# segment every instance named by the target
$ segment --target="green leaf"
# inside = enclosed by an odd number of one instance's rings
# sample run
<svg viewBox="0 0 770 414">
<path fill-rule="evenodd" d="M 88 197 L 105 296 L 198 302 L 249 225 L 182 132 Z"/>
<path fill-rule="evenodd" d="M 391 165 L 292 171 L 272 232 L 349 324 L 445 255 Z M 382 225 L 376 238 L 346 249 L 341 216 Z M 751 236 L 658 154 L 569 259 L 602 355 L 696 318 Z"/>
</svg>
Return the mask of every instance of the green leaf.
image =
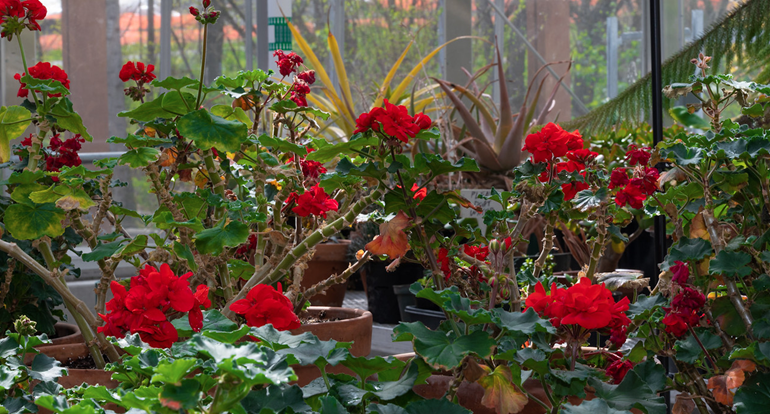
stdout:
<svg viewBox="0 0 770 414">
<path fill-rule="evenodd" d="M 703 150 L 696 147 L 688 147 L 681 143 L 678 143 L 668 148 L 661 149 L 661 155 L 669 159 L 673 160 L 675 164 L 680 166 L 695 165 L 699 164 L 703 157 Z"/>
<path fill-rule="evenodd" d="M 11 106 L 7 107 L 3 106 L 0 109 L 0 163 L 4 163 L 11 160 L 11 153 L 10 142 L 21 135 L 31 123 L 31 114 L 29 110 L 20 106 Z"/>
<path fill-rule="evenodd" d="M 135 254 L 140 252 L 144 249 L 148 247 L 148 235 L 137 235 L 127 244 L 119 249 L 115 254 L 114 252 L 115 257 L 128 257 Z"/>
<path fill-rule="evenodd" d="M 185 76 L 181 78 L 176 78 L 169 76 L 162 80 L 156 79 L 152 81 L 152 86 L 163 88 L 170 90 L 176 90 L 178 91 L 184 88 L 195 86 L 197 87 L 198 81 Z"/>
<path fill-rule="evenodd" d="M 143 103 L 138 107 L 132 110 L 120 112 L 117 116 L 131 118 L 141 122 L 149 122 L 158 118 L 171 119 L 187 113 L 190 109 L 194 109 L 195 103 L 195 96 L 186 92 L 180 96 L 178 92 L 174 91 L 161 94 L 151 101 Z"/>
<path fill-rule="evenodd" d="M 288 412 L 291 410 L 296 413 L 313 411 L 304 401 L 301 388 L 295 385 L 286 388 L 273 385 L 269 385 L 271 386 L 250 392 L 241 402 L 243 409 L 250 414 L 261 414 L 267 412 L 265 410 L 270 410 L 275 413 Z"/>
<path fill-rule="evenodd" d="M 761 276 L 752 282 L 752 285 L 756 290 L 761 291 L 766 290 L 770 290 L 770 277 L 766 274 L 762 274 Z"/>
<path fill-rule="evenodd" d="M 584 400 L 577 406 L 567 403 L 562 407 L 560 412 L 564 414 L 627 414 L 629 410 L 619 410 L 612 408 L 602 399 L 594 399 L 588 401 Z"/>
<path fill-rule="evenodd" d="M 426 399 L 413 402 L 406 406 L 406 413 L 411 414 L 467 414 L 472 412 L 456 404 L 455 404 L 444 398 L 438 399 Z"/>
<path fill-rule="evenodd" d="M 676 354 L 676 358 L 689 364 L 693 364 L 704 354 L 700 346 L 693 335 L 691 333 L 683 340 L 677 341 L 675 345 Z M 722 344 L 719 337 L 704 329 L 696 328 L 696 332 L 703 346 L 708 350 L 719 348 Z"/>
<path fill-rule="evenodd" d="M 283 355 L 292 355 L 301 365 L 309 365 L 313 364 L 319 366 L 319 368 L 328 364 L 334 366 L 350 357 L 349 351 L 350 343 L 338 342 L 334 340 L 322 341 L 317 339 L 313 342 L 304 342 L 292 349 L 284 349 L 277 351 Z"/>
<path fill-rule="evenodd" d="M 41 381 L 54 381 L 67 372 L 67 370 L 61 366 L 60 362 L 53 358 L 43 354 L 37 354 L 33 360 L 29 372 L 30 376 L 34 379 Z"/>
<path fill-rule="evenodd" d="M 93 137 L 88 133 L 87 129 L 84 125 L 81 116 L 74 111 L 72 103 L 68 98 L 64 97 L 50 110 L 50 115 L 54 117 L 58 126 L 67 130 L 75 134 L 79 134 L 88 141 L 93 141 Z"/>
<path fill-rule="evenodd" d="M 745 115 L 747 115 L 754 118 L 759 117 L 764 115 L 764 109 L 762 104 L 761 103 L 757 103 L 749 107 L 747 107 L 741 108 L 741 113 Z"/>
<path fill-rule="evenodd" d="M 147 147 L 142 147 L 130 150 L 120 156 L 118 160 L 119 164 L 127 164 L 132 168 L 146 167 L 151 163 L 156 161 L 160 153 L 159 149 Z"/>
<path fill-rule="evenodd" d="M 173 143 L 170 139 L 157 136 L 156 137 L 152 137 L 145 135 L 140 135 L 128 134 L 127 138 L 117 137 L 112 137 L 107 140 L 108 143 L 123 144 L 129 148 L 150 147 Z"/>
<path fill-rule="evenodd" d="M 121 400 L 120 395 L 109 390 L 104 386 L 90 386 L 85 389 L 83 396 L 85 398 L 90 398 L 102 401 L 106 401 L 111 402 L 116 404 L 120 404 Z"/>
<path fill-rule="evenodd" d="M 406 409 L 399 406 L 395 404 L 377 404 L 373 403 L 367 406 L 367 413 L 388 414 L 407 414 Z"/>
<path fill-rule="evenodd" d="M 714 317 L 720 319 L 720 324 L 723 330 L 730 336 L 740 336 L 744 335 L 746 331 L 746 327 L 731 301 L 730 301 L 729 297 L 720 297 L 713 301 L 711 308 Z"/>
<path fill-rule="evenodd" d="M 15 238 L 21 240 L 35 240 L 44 236 L 57 237 L 64 233 L 64 228 L 62 222 L 66 216 L 65 212 L 51 203 L 39 205 L 35 205 L 15 204 L 8 207 L 5 212 L 4 223 L 8 232 Z"/>
<path fill-rule="evenodd" d="M 25 84 L 24 89 L 54 94 L 70 95 L 70 92 L 60 81 L 52 79 L 39 79 L 26 74 L 19 79 L 20 82 Z"/>
<path fill-rule="evenodd" d="M 618 410 L 629 410 L 634 407 L 644 411 L 648 414 L 666 414 L 666 406 L 662 397 L 658 397 L 657 393 L 659 384 L 665 384 L 665 369 L 661 366 L 654 367 L 651 371 L 645 362 L 638 365 L 628 372 L 620 384 L 614 385 L 605 383 L 596 379 L 591 379 L 590 383 L 596 390 L 597 397 L 604 400 L 609 407 Z M 654 365 L 655 361 L 648 361 Z"/>
<path fill-rule="evenodd" d="M 108 243 L 98 242 L 97 246 L 89 253 L 83 254 L 82 257 L 84 261 L 96 261 L 105 259 L 111 256 L 117 252 L 120 248 L 123 243 L 127 241 L 127 239 L 123 239 Z"/>
<path fill-rule="evenodd" d="M 177 409 L 181 409 L 188 410 L 196 407 L 200 398 L 200 384 L 194 379 L 183 379 L 179 385 L 169 384 L 164 385 L 159 396 L 160 400 L 163 405 Z"/>
<path fill-rule="evenodd" d="M 494 321 L 497 326 L 510 332 L 514 332 L 526 335 L 530 335 L 538 332 L 555 333 L 556 330 L 551 323 L 547 320 L 540 318 L 533 308 L 529 308 L 524 312 L 510 312 L 500 308 L 493 309 Z"/>
<path fill-rule="evenodd" d="M 152 221 L 160 229 L 175 229 L 179 227 L 184 227 L 189 228 L 196 232 L 200 232 L 204 231 L 203 222 L 202 224 L 201 219 L 196 217 L 184 222 L 175 221 L 170 211 L 166 210 L 156 211 L 155 215 L 153 216 Z"/>
<path fill-rule="evenodd" d="M 304 113 L 308 113 L 319 117 L 324 120 L 328 120 L 330 114 L 313 107 L 308 106 L 304 106 L 300 107 L 294 101 L 288 100 L 275 102 L 273 105 L 271 105 L 270 109 L 276 112 L 283 114 L 287 112 Z"/>
<path fill-rule="evenodd" d="M 595 193 L 590 190 L 585 190 L 579 191 L 573 199 L 573 202 L 578 209 L 582 211 L 585 211 L 591 208 L 599 206 L 607 197 L 607 192 L 606 188 L 602 187 Z"/>
<path fill-rule="evenodd" d="M 665 298 L 661 295 L 648 296 L 644 295 L 640 295 L 635 303 L 631 303 L 629 306 L 628 315 L 631 319 L 644 315 L 649 315 L 658 307 L 666 304 L 667 302 Z"/>
<path fill-rule="evenodd" d="M 219 311 L 215 309 L 205 310 L 204 309 L 203 314 L 202 332 L 208 331 L 227 332 L 232 332 L 238 330 L 238 325 L 226 317 Z M 180 336 L 191 336 L 193 332 L 189 324 L 187 314 L 181 318 L 173 320 L 172 323 L 179 333 Z"/>
<path fill-rule="evenodd" d="M 70 211 L 76 209 L 86 211 L 91 207 L 97 205 L 83 189 L 82 187 L 72 188 L 65 186 L 52 186 L 47 189 L 34 192 L 29 194 L 29 199 L 37 204 L 53 203 L 58 207 L 66 211 Z"/>
<path fill-rule="evenodd" d="M 251 328 L 251 335 L 261 340 L 262 345 L 269 347 L 270 349 L 277 350 L 288 348 L 295 348 L 302 343 L 316 343 L 318 340 L 312 333 L 306 332 L 299 335 L 294 335 L 287 331 L 279 331 L 269 324 L 256 328 Z"/>
<path fill-rule="evenodd" d="M 482 358 L 488 357 L 496 343 L 485 331 L 475 331 L 468 335 L 457 336 L 454 332 L 446 333 L 439 331 L 432 331 L 419 321 L 410 323 L 402 323 L 395 328 L 393 333 L 394 341 L 412 340 L 416 353 L 424 358 L 428 364 L 437 369 L 452 369 L 459 366 L 465 356 L 475 354 Z"/>
<path fill-rule="evenodd" d="M 155 369 L 155 373 L 152 377 L 151 382 L 156 383 L 164 383 L 177 384 L 192 371 L 192 369 L 198 366 L 198 360 L 190 358 L 183 358 L 172 361 L 167 360 L 161 361 Z"/>
<path fill-rule="evenodd" d="M 770 373 L 761 373 L 757 372 L 745 380 L 743 386 L 739 387 L 735 394 L 734 400 L 734 404 L 738 414 L 749 414 L 766 412 L 770 403 Z"/>
<path fill-rule="evenodd" d="M 198 267 L 195 261 L 194 256 L 189 246 L 181 244 L 178 241 L 174 241 L 173 250 L 175 255 L 180 258 L 185 260 L 187 263 L 189 268 L 194 272 L 196 272 Z"/>
<path fill-rule="evenodd" d="M 320 414 L 348 414 L 348 411 L 342 404 L 339 400 L 332 396 L 325 396 L 320 398 L 321 405 Z"/>
<path fill-rule="evenodd" d="M 335 173 L 328 173 L 322 174 L 319 178 L 319 186 L 323 188 L 327 193 L 331 194 L 331 192 L 337 189 L 354 187 L 361 184 L 364 181 L 359 177 L 347 175 L 342 175 Z"/>
<path fill-rule="evenodd" d="M 379 144 L 379 139 L 376 137 L 363 137 L 359 134 L 356 134 L 348 141 L 332 145 L 319 146 L 317 150 L 307 155 L 307 159 L 324 163 L 328 162 L 339 156 L 346 155 L 356 154 L 355 151 L 360 150 L 368 146 L 375 146 Z"/>
<path fill-rule="evenodd" d="M 221 254 L 225 247 L 235 247 L 247 241 L 249 234 L 249 226 L 238 221 L 232 221 L 225 225 L 225 220 L 222 220 L 219 225 L 213 228 L 204 230 L 195 236 L 195 246 L 199 253 L 204 254 L 211 254 L 215 256 Z"/>
<path fill-rule="evenodd" d="M 243 123 L 239 121 L 230 121 L 218 116 L 213 115 L 204 109 L 200 109 L 184 116 L 177 121 L 177 127 L 180 133 L 187 138 L 195 142 L 196 146 L 202 149 L 207 150 L 213 147 L 219 150 L 231 152 L 237 152 L 240 148 L 241 144 L 245 142 L 248 134 L 248 127 Z"/>
<path fill-rule="evenodd" d="M 559 187 L 552 191 L 548 196 L 543 205 L 543 206 L 538 209 L 538 212 L 542 214 L 554 211 L 560 210 L 564 199 L 564 194 Z"/>
<path fill-rule="evenodd" d="M 406 363 L 392 357 L 384 358 L 380 356 L 377 356 L 372 358 L 362 357 L 349 358 L 341 363 L 355 373 L 360 379 L 365 380 L 371 376 L 381 372 L 396 369 L 401 370 L 406 364 Z"/>
<path fill-rule="evenodd" d="M 294 153 L 302 157 L 308 154 L 307 148 L 304 146 L 295 144 L 287 140 L 268 136 L 267 134 L 261 134 L 257 139 L 258 143 L 262 145 L 284 153 Z"/>
<path fill-rule="evenodd" d="M 246 112 L 240 107 L 233 107 L 229 105 L 214 105 L 211 109 L 211 113 L 221 117 L 228 120 L 237 120 L 243 123 L 250 128 L 252 127 L 253 123 Z"/>
<path fill-rule="evenodd" d="M 436 154 L 427 154 L 420 152 L 415 157 L 415 169 L 420 170 L 427 168 L 427 170 L 431 172 L 433 176 L 437 176 L 460 171 L 478 172 L 479 168 L 475 161 L 469 158 L 464 157 L 455 163 L 444 159 L 440 156 Z"/>
<path fill-rule="evenodd" d="M 669 113 L 672 118 L 676 121 L 685 126 L 699 129 L 704 130 L 710 130 L 710 123 L 704 119 L 694 113 L 690 113 L 686 107 L 682 106 L 677 106 L 669 109 Z"/>
<path fill-rule="evenodd" d="M 671 247 L 667 259 L 668 263 L 672 265 L 677 261 L 687 262 L 692 261 L 698 261 L 710 256 L 713 252 L 711 244 L 709 241 L 699 238 L 691 239 L 684 237 Z"/>
<path fill-rule="evenodd" d="M 745 277 L 752 273 L 751 268 L 747 266 L 751 261 L 751 256 L 746 253 L 738 251 L 732 251 L 722 250 L 710 261 L 709 268 L 709 272 L 713 274 L 722 274 L 728 277 L 734 277 L 738 276 Z"/>
</svg>

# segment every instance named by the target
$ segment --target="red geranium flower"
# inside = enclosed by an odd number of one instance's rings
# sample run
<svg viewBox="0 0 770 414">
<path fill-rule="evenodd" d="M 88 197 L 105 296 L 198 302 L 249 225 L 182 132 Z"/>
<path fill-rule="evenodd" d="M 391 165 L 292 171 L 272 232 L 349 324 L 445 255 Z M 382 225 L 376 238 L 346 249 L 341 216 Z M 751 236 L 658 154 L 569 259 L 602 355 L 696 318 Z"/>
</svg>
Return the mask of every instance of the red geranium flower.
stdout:
<svg viewBox="0 0 770 414">
<path fill-rule="evenodd" d="M 626 158 L 631 166 L 638 165 L 646 166 L 651 158 L 650 149 L 649 147 L 645 147 L 639 148 L 638 146 L 631 144 L 633 145 L 629 145 L 628 150 L 626 153 Z"/>
<path fill-rule="evenodd" d="M 589 278 L 582 278 L 578 283 L 567 289 L 564 302 L 565 311 L 565 315 L 561 322 L 563 324 L 575 324 L 587 329 L 601 329 L 609 325 L 612 319 L 612 315 L 610 311 L 610 304 L 614 304 L 610 291 L 602 285 L 593 285 Z"/>
<path fill-rule="evenodd" d="M 568 159 L 584 166 L 591 163 L 599 154 L 588 149 L 581 148 L 569 152 L 565 155 Z"/>
<path fill-rule="evenodd" d="M 300 79 L 309 85 L 310 85 L 314 84 L 315 80 L 315 71 L 313 70 L 308 70 L 301 72 L 296 76 Z"/>
<path fill-rule="evenodd" d="M 622 381 L 625 376 L 634 366 L 633 362 L 626 360 L 616 360 L 609 365 L 606 369 L 606 374 L 612 378 L 614 384 L 618 384 Z"/>
<path fill-rule="evenodd" d="M 40 31 L 41 28 L 37 20 L 43 20 L 47 14 L 47 10 L 45 6 L 38 0 L 26 0 L 21 3 L 26 12 L 25 13 L 29 21 L 27 28 L 34 31 Z"/>
<path fill-rule="evenodd" d="M 40 62 L 29 68 L 29 72 L 30 76 L 36 79 L 45 80 L 51 79 L 61 82 L 64 87 L 68 89 L 70 88 L 70 83 L 67 73 L 59 67 L 46 62 Z M 26 98 L 28 95 L 28 90 L 25 88 L 26 84 L 21 82 L 21 78 L 27 73 L 22 74 L 16 73 L 13 78 L 20 82 L 20 87 L 17 93 L 18 97 Z M 60 97 L 61 93 L 54 94 L 49 92 L 48 97 Z"/>
<path fill-rule="evenodd" d="M 548 162 L 565 155 L 568 151 L 583 148 L 583 143 L 582 138 L 577 131 L 571 133 L 564 130 L 559 126 L 553 123 L 548 123 L 539 131 L 526 137 L 522 150 L 530 152 L 534 163 Z"/>
<path fill-rule="evenodd" d="M 26 15 L 20 0 L 0 0 L 0 23 L 4 23 L 8 17 L 22 18 Z"/>
<path fill-rule="evenodd" d="M 686 284 L 689 277 L 689 266 L 685 263 L 681 261 L 676 261 L 674 266 L 671 266 L 670 270 L 673 274 L 672 280 L 677 283 L 682 285 Z"/>
<path fill-rule="evenodd" d="M 298 68 L 303 62 L 303 60 L 300 56 L 293 52 L 286 54 L 280 49 L 274 52 L 273 56 L 279 58 L 276 62 L 279 69 L 280 74 L 284 77 L 291 75 L 291 73 L 295 72 Z"/>
<path fill-rule="evenodd" d="M 302 217 L 306 217 L 311 214 L 325 218 L 328 211 L 337 211 L 339 206 L 337 201 L 329 197 L 323 189 L 317 185 L 300 195 L 292 194 L 286 202 L 288 204 L 292 199 L 292 195 L 295 197 L 297 205 L 291 211 Z"/>
<path fill-rule="evenodd" d="M 120 79 L 124 82 L 132 80 L 142 84 L 152 82 L 157 76 L 151 72 L 156 68 L 152 64 L 146 65 L 142 62 L 135 62 L 129 61 L 121 68 L 119 75 Z"/>
<path fill-rule="evenodd" d="M 629 184 L 616 195 L 615 200 L 616 204 L 621 207 L 628 205 L 632 208 L 637 209 L 641 209 L 646 198 L 646 196 L 639 187 L 631 184 Z"/>
<path fill-rule="evenodd" d="M 274 328 L 281 331 L 286 330 L 295 329 L 300 326 L 299 318 L 294 313 L 291 301 L 282 294 L 281 284 L 279 282 L 277 290 L 269 285 L 260 284 L 251 289 L 248 293 L 246 298 L 237 301 L 230 306 L 230 309 L 237 314 L 244 316 L 248 326 L 256 327 L 260 327 L 268 324 L 272 324 Z"/>
<path fill-rule="evenodd" d="M 421 201 L 427 196 L 427 188 L 420 188 L 420 186 L 416 183 L 411 187 L 411 191 L 414 192 L 413 198 L 418 200 Z"/>
<path fill-rule="evenodd" d="M 208 309 L 211 305 L 211 302 L 208 296 L 209 292 L 208 286 L 203 285 L 199 285 L 195 294 L 194 293 L 195 303 L 188 315 L 190 325 L 193 331 L 198 332 L 202 329 L 203 315 L 200 308 L 202 305 L 204 309 Z"/>
<path fill-rule="evenodd" d="M 380 132 L 406 143 L 409 138 L 413 138 L 422 130 L 430 128 L 432 121 L 427 115 L 420 113 L 413 117 L 409 115 L 406 107 L 402 105 L 394 105 L 390 103 L 385 98 L 384 103 L 384 108 L 378 107 L 373 108 L 369 113 L 362 113 L 356 121 L 356 129 L 353 133 L 362 133 L 371 129 L 376 132 Z"/>
<path fill-rule="evenodd" d="M 189 9 L 190 14 L 195 17 L 198 17 L 200 13 L 198 9 L 192 6 L 190 6 Z"/>
<path fill-rule="evenodd" d="M 421 112 L 421 113 L 416 114 L 414 117 L 414 124 L 415 124 L 422 130 L 424 130 L 430 128 L 432 124 L 432 121 L 430 117 Z"/>
<path fill-rule="evenodd" d="M 167 320 L 163 320 L 156 325 L 143 325 L 137 328 L 136 330 L 139 334 L 142 341 L 156 348 L 170 348 L 178 339 L 178 334 L 176 328 L 169 322 Z"/>
<path fill-rule="evenodd" d="M 437 257 L 437 261 L 441 268 L 441 269 L 445 276 L 445 280 L 449 280 L 451 275 L 451 271 L 449 265 L 448 250 L 442 247 L 439 250 Z"/>
<path fill-rule="evenodd" d="M 683 336 L 688 330 L 688 323 L 687 318 L 683 314 L 676 312 L 670 312 L 663 318 L 662 322 L 665 326 L 665 331 L 677 337 Z"/>
<path fill-rule="evenodd" d="M 564 194 L 564 200 L 568 201 L 573 199 L 579 191 L 585 190 L 590 187 L 588 183 L 576 181 L 568 183 L 561 186 L 562 191 Z"/>
<path fill-rule="evenodd" d="M 692 311 L 699 312 L 705 304 L 706 298 L 701 292 L 689 287 L 685 287 L 672 299 L 672 307 L 679 310 L 685 311 L 689 314 Z"/>
<path fill-rule="evenodd" d="M 630 184 L 636 186 L 646 195 L 652 195 L 658 188 L 659 173 L 657 169 L 653 168 L 646 168 L 642 169 L 637 169 L 634 178 L 630 179 Z"/>
<path fill-rule="evenodd" d="M 617 168 L 611 172 L 609 188 L 610 189 L 618 188 L 623 187 L 629 183 L 629 179 L 628 174 L 626 168 Z"/>
</svg>

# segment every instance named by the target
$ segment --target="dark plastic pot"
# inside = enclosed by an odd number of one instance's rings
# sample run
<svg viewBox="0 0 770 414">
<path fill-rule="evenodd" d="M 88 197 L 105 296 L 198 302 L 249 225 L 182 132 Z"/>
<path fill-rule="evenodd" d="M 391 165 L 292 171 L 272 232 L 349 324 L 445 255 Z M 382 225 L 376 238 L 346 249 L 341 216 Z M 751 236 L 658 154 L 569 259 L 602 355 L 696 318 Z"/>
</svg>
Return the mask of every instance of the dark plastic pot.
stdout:
<svg viewBox="0 0 770 414">
<path fill-rule="evenodd" d="M 386 262 L 371 262 L 366 272 L 366 277 L 368 308 L 372 314 L 374 322 L 385 324 L 397 324 L 401 319 L 398 301 L 393 289 L 394 285 L 409 285 L 416 281 L 423 276 L 424 270 L 421 264 L 409 263 L 403 263 L 393 272 L 386 272 L 386 266 L 390 263 Z"/>
<path fill-rule="evenodd" d="M 410 284 L 405 284 L 403 285 L 394 285 L 393 290 L 396 296 L 398 304 L 400 316 L 400 320 L 403 322 L 412 322 L 407 313 L 406 312 L 406 306 L 416 306 L 416 298 L 414 294 L 410 291 Z"/>
<path fill-rule="evenodd" d="M 444 313 L 440 311 L 422 309 L 415 306 L 408 306 L 404 309 L 411 322 L 421 322 L 430 329 L 436 330 L 442 321 L 446 319 Z"/>
</svg>

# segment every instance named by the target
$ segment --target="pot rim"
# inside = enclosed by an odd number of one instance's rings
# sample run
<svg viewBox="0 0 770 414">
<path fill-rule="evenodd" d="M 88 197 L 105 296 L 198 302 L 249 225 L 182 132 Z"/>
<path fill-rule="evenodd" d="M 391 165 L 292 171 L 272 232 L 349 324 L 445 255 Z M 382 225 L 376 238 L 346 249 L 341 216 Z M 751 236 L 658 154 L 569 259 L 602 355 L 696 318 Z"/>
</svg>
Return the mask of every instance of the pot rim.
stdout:
<svg viewBox="0 0 770 414">
<path fill-rule="evenodd" d="M 344 319 L 335 321 L 326 321 L 303 324 L 299 329 L 306 326 L 321 325 L 330 325 L 348 323 L 356 321 L 362 321 L 368 319 L 372 320 L 372 314 L 370 311 L 361 309 L 341 307 L 317 306 L 309 306 L 306 311 L 309 313 L 319 313 L 322 311 L 334 310 L 336 312 L 340 312 L 347 313 L 355 316 Z"/>
</svg>

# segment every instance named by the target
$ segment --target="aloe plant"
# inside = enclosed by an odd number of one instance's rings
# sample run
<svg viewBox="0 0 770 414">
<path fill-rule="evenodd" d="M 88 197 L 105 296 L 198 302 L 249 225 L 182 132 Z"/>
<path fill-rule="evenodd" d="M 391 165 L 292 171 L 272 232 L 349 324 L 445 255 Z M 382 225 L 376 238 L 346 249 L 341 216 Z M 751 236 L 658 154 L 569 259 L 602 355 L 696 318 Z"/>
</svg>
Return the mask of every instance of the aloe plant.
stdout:
<svg viewBox="0 0 770 414">
<path fill-rule="evenodd" d="M 471 92 L 465 87 L 443 80 L 433 78 L 453 104 L 464 122 L 464 127 L 470 141 L 459 146 L 465 152 L 477 161 L 478 165 L 490 172 L 503 174 L 510 171 L 521 163 L 523 140 L 533 126 L 543 123 L 553 106 L 554 99 L 559 86 L 571 67 L 571 62 L 565 73 L 556 84 L 541 111 L 535 116 L 536 108 L 546 77 L 540 81 L 534 96 L 530 101 L 530 95 L 535 82 L 530 83 L 524 100 L 517 114 L 512 114 L 499 48 L 496 50 L 498 78 L 500 82 L 500 94 L 499 117 L 496 123 L 487 105 L 481 101 L 480 94 Z M 460 97 L 455 94 L 453 90 L 458 92 L 473 104 L 470 110 Z M 533 80 L 548 66 L 566 62 L 553 62 L 541 67 L 537 72 Z M 478 113 L 479 122 L 473 112 L 474 108 Z M 491 65 L 481 70 L 490 69 Z M 474 83 L 473 76 L 470 83 Z M 458 140 L 466 138 L 461 136 Z"/>
</svg>

